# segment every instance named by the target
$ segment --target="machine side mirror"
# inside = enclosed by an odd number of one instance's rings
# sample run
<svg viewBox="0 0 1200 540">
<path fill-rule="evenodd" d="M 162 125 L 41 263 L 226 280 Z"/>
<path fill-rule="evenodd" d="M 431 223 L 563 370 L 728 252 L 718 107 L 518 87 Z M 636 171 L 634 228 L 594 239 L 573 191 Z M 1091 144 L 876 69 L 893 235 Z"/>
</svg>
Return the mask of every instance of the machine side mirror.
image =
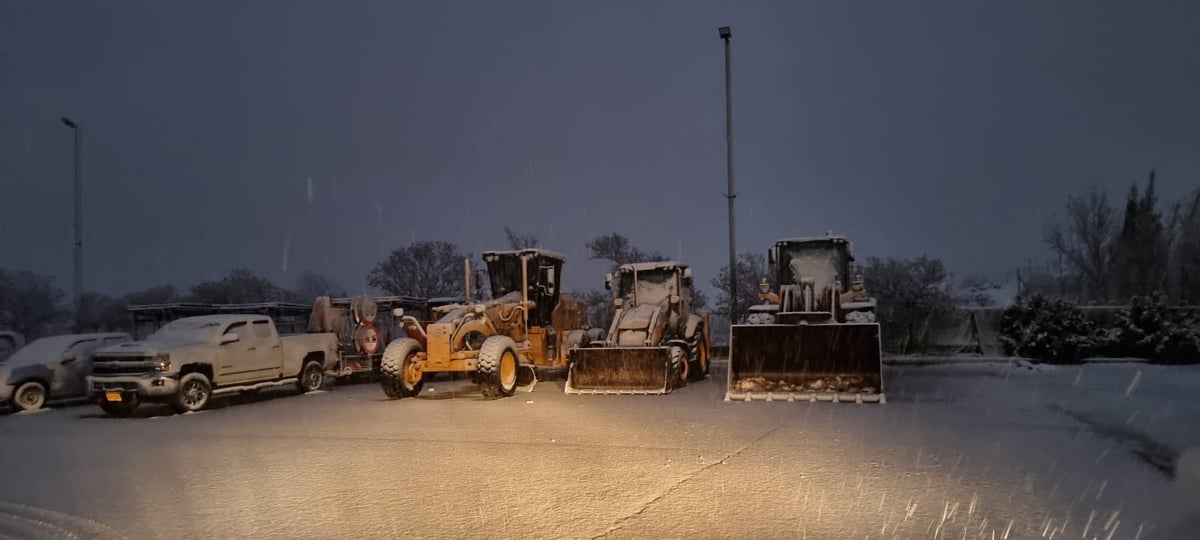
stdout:
<svg viewBox="0 0 1200 540">
<path fill-rule="evenodd" d="M 392 310 L 392 314 L 394 318 L 400 318 L 404 316 L 404 309 L 402 308 L 395 308 Z"/>
<path fill-rule="evenodd" d="M 612 290 L 612 282 L 614 278 L 612 273 L 607 273 L 605 276 L 605 286 L 606 290 Z"/>
<path fill-rule="evenodd" d="M 778 257 L 778 247 L 773 247 L 768 250 L 768 264 L 772 265 L 776 264 Z"/>
<path fill-rule="evenodd" d="M 681 277 L 682 277 L 682 281 L 683 285 L 687 286 L 691 286 L 693 282 L 693 276 L 691 268 L 685 268 Z"/>
<path fill-rule="evenodd" d="M 223 345 L 234 343 L 240 341 L 240 336 L 237 334 L 223 334 L 220 340 L 220 344 Z"/>
</svg>

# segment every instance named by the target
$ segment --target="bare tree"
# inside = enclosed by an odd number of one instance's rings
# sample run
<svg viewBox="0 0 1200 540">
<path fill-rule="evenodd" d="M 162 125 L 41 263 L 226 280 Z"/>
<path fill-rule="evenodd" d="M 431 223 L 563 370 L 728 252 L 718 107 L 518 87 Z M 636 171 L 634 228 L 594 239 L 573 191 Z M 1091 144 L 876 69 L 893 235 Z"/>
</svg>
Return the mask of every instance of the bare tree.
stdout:
<svg viewBox="0 0 1200 540">
<path fill-rule="evenodd" d="M 304 302 L 312 302 L 316 297 L 323 296 L 342 297 L 346 296 L 345 290 L 328 277 L 314 272 L 306 271 L 301 273 L 297 280 L 293 291 L 298 300 Z"/>
<path fill-rule="evenodd" d="M 753 252 L 743 252 L 739 257 L 737 264 L 738 287 L 737 292 L 737 305 L 744 309 L 754 305 L 763 303 L 759 296 L 759 284 L 763 278 L 767 278 L 773 290 L 777 290 L 777 285 L 774 281 L 765 257 L 761 254 Z M 715 308 L 716 313 L 728 314 L 730 293 L 729 265 L 725 264 L 720 270 L 717 276 L 709 282 L 718 292 Z"/>
<path fill-rule="evenodd" d="M 952 276 L 947 271 L 942 261 L 923 256 L 916 259 L 881 259 L 873 257 L 868 260 L 863 271 L 867 291 L 878 300 L 877 315 L 884 325 L 884 331 L 905 332 L 901 353 L 906 353 L 921 345 L 921 338 L 933 320 L 950 312 L 954 307 L 955 301 L 950 293 Z"/>
<path fill-rule="evenodd" d="M 644 251 L 631 245 L 630 241 L 624 236 L 614 232 L 593 238 L 585 244 L 591 253 L 590 259 L 598 259 L 611 261 L 616 266 L 638 262 L 663 261 L 667 259 L 660 253 L 655 251 Z"/>
<path fill-rule="evenodd" d="M 0 269 L 0 326 L 22 334 L 29 340 L 54 331 L 66 321 L 69 313 L 62 304 L 63 292 L 53 285 L 53 278 L 28 271 L 7 272 Z"/>
<path fill-rule="evenodd" d="M 393 295 L 403 295 L 427 298 L 457 295 L 463 293 L 463 263 L 466 256 L 460 253 L 455 245 L 444 241 L 418 241 L 408 246 L 394 250 L 385 260 L 380 262 L 368 275 L 368 284 Z"/>
<path fill-rule="evenodd" d="M 1170 242 L 1168 262 L 1169 292 L 1178 302 L 1189 304 L 1200 302 L 1200 190 L 1196 190 L 1183 204 L 1175 204 L 1171 215 L 1169 230 Z"/>
<path fill-rule="evenodd" d="M 1111 275 L 1112 257 L 1112 247 L 1116 225 L 1114 210 L 1104 193 L 1094 188 L 1080 196 L 1070 196 L 1066 204 L 1066 224 L 1053 222 L 1046 228 L 1045 241 L 1066 263 L 1077 277 L 1081 288 L 1080 298 L 1089 301 L 1107 301 L 1112 291 Z"/>
<path fill-rule="evenodd" d="M 191 288 L 189 300 L 194 302 L 220 304 L 228 304 L 289 301 L 294 299 L 292 293 L 276 285 L 267 279 L 245 269 L 235 269 L 218 281 L 200 283 Z"/>
<path fill-rule="evenodd" d="M 509 245 L 510 249 L 517 250 L 533 248 L 539 247 L 540 240 L 532 234 L 519 234 L 509 227 L 507 225 L 504 229 Z"/>
<path fill-rule="evenodd" d="M 167 284 L 129 293 L 124 298 L 125 304 L 131 305 L 164 304 L 178 302 L 183 298 L 180 293 L 173 285 Z"/>
<path fill-rule="evenodd" d="M 86 292 L 81 295 L 81 308 L 79 316 L 79 324 L 82 332 L 106 332 L 125 331 L 131 328 L 132 322 L 126 311 L 126 304 L 124 299 L 111 297 L 97 292 Z"/>
</svg>

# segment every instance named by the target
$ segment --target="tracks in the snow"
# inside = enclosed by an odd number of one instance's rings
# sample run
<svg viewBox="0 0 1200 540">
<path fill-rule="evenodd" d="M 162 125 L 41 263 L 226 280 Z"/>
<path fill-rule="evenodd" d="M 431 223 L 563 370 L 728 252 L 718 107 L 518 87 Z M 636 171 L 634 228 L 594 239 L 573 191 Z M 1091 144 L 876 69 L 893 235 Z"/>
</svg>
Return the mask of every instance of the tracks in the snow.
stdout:
<svg viewBox="0 0 1200 540">
<path fill-rule="evenodd" d="M 126 538 L 113 529 L 99 522 L 86 518 L 28 505 L 0 502 L 0 539 L 79 539 L 116 540 Z"/>
<path fill-rule="evenodd" d="M 1175 463 L 1179 453 L 1165 444 L 1157 441 L 1142 433 L 1122 425 L 1104 421 L 1087 414 L 1066 409 L 1053 403 L 1050 408 L 1088 426 L 1093 432 L 1107 437 L 1116 441 L 1125 447 L 1141 460 L 1169 478 L 1175 478 Z"/>
</svg>

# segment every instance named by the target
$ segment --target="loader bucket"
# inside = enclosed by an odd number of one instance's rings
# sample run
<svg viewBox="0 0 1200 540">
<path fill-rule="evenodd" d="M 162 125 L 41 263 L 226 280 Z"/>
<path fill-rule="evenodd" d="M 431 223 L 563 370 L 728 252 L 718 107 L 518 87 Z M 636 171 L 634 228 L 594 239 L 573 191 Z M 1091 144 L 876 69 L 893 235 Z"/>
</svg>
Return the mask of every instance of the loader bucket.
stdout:
<svg viewBox="0 0 1200 540">
<path fill-rule="evenodd" d="M 569 351 L 570 365 L 565 390 L 566 394 L 665 394 L 671 392 L 670 361 L 670 349 L 666 347 L 596 347 L 592 348 L 576 348 Z"/>
<path fill-rule="evenodd" d="M 726 400 L 869 402 L 884 402 L 879 324 L 844 324 L 748 325 L 734 325 L 732 329 Z"/>
</svg>

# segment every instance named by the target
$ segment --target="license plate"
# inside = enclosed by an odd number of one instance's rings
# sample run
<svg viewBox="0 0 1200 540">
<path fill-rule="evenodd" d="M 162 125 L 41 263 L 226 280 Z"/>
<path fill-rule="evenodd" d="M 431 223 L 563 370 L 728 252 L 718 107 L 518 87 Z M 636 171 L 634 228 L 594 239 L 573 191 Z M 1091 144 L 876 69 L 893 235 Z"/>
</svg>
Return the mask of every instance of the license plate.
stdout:
<svg viewBox="0 0 1200 540">
<path fill-rule="evenodd" d="M 119 402 L 123 401 L 122 394 L 119 392 L 106 392 L 105 397 L 107 402 Z"/>
</svg>

